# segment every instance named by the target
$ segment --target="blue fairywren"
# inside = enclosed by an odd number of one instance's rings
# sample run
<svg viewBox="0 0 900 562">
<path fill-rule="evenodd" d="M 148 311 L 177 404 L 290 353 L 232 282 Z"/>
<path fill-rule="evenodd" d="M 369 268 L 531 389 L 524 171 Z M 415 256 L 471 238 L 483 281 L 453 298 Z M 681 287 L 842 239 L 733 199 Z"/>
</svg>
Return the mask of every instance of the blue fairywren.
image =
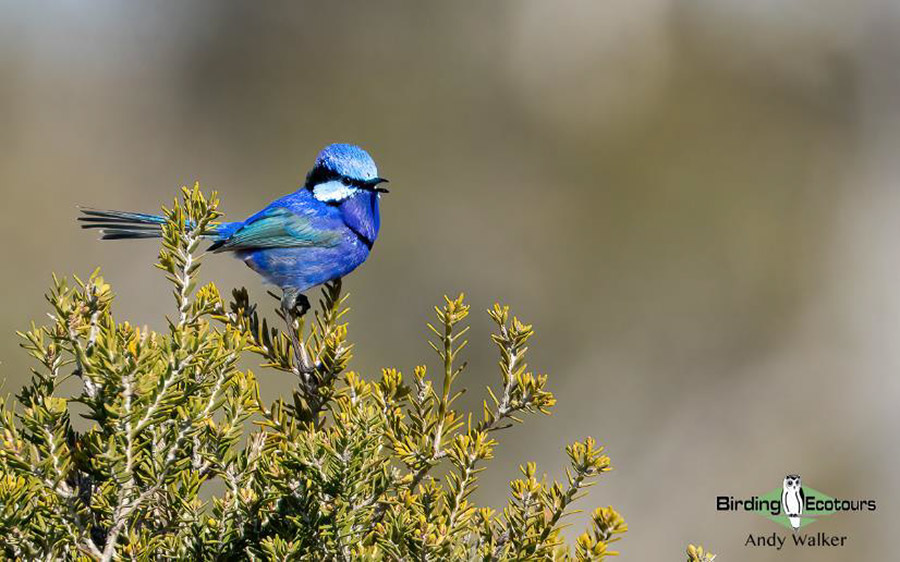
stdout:
<svg viewBox="0 0 900 562">
<path fill-rule="evenodd" d="M 295 192 L 275 200 L 260 211 L 243 221 L 218 224 L 205 235 L 213 242 L 209 250 L 216 253 L 230 252 L 271 283 L 283 290 L 281 305 L 286 317 L 299 305 L 302 315 L 309 307 L 309 301 L 302 293 L 310 288 L 346 276 L 367 259 L 377 238 L 380 226 L 379 199 L 387 190 L 380 185 L 388 181 L 380 177 L 373 159 L 365 150 L 350 144 L 331 144 L 320 152 L 302 187 Z M 165 218 L 158 215 L 117 211 L 82 209 L 83 228 L 101 228 L 102 239 L 160 238 Z"/>
</svg>

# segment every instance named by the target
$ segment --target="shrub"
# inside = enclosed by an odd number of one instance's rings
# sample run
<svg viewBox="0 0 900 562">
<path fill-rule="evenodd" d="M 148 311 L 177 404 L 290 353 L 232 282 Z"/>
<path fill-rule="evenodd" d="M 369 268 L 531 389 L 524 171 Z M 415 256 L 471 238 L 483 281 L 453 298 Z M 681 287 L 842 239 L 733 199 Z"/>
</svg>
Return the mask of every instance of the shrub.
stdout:
<svg viewBox="0 0 900 562">
<path fill-rule="evenodd" d="M 628 528 L 622 517 L 611 507 L 593 510 L 589 529 L 568 546 L 559 530 L 582 491 L 612 467 L 602 448 L 591 437 L 569 444 L 566 481 L 547 481 L 532 462 L 523 465 L 502 511 L 475 506 L 470 499 L 484 466 L 492 457 L 498 432 L 533 414 L 548 414 L 555 403 L 545 376 L 529 372 L 525 359 L 531 328 L 497 304 L 488 313 L 496 326 L 492 338 L 499 351 L 499 376 L 480 415 L 459 413 L 453 405 L 462 392 L 455 384 L 467 365 L 460 358 L 466 344 L 468 306 L 461 295 L 435 308 L 431 344 L 442 365 L 435 378 L 421 365 L 408 378 L 395 369 L 384 369 L 380 378 L 370 381 L 347 369 L 351 354 L 340 281 L 325 285 L 315 312 L 280 314 L 284 330 L 264 319 L 245 289 L 236 290 L 228 304 L 212 283 L 195 290 L 202 233 L 219 215 L 216 196 L 205 197 L 196 185 L 168 210 L 158 264 L 172 284 L 176 307 L 165 331 L 154 332 L 113 319 L 113 292 L 97 271 L 85 281 L 54 278 L 49 295 L 51 323 L 20 333 L 23 348 L 38 362 L 30 382 L 16 397 L 0 404 L 0 547 L 6 557 L 17 559 L 366 560 L 600 560 L 617 553 L 609 549 Z M 281 371 L 298 380 L 291 398 L 264 405 L 253 373 L 238 367 L 245 354 L 258 354 L 264 367 Z M 75 377 L 81 390 L 68 398 L 59 389 L 64 380 Z M 72 429 L 71 415 L 79 415 L 90 426 L 85 432 Z"/>
</svg>

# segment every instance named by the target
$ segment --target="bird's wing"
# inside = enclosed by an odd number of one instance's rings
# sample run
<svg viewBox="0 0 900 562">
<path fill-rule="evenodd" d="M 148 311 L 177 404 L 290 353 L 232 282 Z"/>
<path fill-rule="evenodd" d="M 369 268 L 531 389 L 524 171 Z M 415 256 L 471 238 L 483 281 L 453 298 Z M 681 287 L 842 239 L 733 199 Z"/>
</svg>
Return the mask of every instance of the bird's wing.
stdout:
<svg viewBox="0 0 900 562">
<path fill-rule="evenodd" d="M 342 237 L 340 231 L 329 228 L 324 229 L 313 225 L 311 218 L 298 215 L 283 207 L 273 207 L 250 219 L 228 237 L 213 244 L 209 249 L 214 252 L 233 251 L 266 248 L 307 247 L 325 247 L 337 245 Z"/>
</svg>

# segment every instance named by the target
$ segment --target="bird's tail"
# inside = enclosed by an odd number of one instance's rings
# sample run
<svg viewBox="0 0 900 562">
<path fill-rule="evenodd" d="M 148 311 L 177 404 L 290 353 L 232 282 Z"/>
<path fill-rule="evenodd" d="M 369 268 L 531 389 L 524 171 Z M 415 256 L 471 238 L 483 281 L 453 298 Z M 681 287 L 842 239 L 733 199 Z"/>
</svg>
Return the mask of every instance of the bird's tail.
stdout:
<svg viewBox="0 0 900 562">
<path fill-rule="evenodd" d="M 801 522 L 801 517 L 799 516 L 793 515 L 795 516 L 789 516 L 788 518 L 791 526 L 794 531 L 796 531 L 800 528 Z"/>
<path fill-rule="evenodd" d="M 80 208 L 82 216 L 77 219 L 82 223 L 82 228 L 89 229 L 101 229 L 101 238 L 113 240 L 119 239 L 150 238 L 161 237 L 161 226 L 166 220 L 163 216 L 110 210 L 101 210 L 85 208 Z"/>
<path fill-rule="evenodd" d="M 148 238 L 157 238 L 162 236 L 162 225 L 166 223 L 166 218 L 160 215 L 110 210 L 102 210 L 87 208 L 80 208 L 82 216 L 78 218 L 83 229 L 100 229 L 101 239 L 110 240 Z M 215 226 L 208 232 L 204 232 L 204 236 L 212 236 L 216 234 Z"/>
</svg>

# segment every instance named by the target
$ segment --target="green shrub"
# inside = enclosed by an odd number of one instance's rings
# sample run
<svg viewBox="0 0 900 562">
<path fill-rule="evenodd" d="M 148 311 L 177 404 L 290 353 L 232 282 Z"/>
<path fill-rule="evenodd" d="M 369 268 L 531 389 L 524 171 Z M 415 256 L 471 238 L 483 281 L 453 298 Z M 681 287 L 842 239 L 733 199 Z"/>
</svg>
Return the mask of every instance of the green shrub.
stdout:
<svg viewBox="0 0 900 562">
<path fill-rule="evenodd" d="M 12 559 L 178 560 L 603 560 L 628 526 L 612 507 L 595 509 L 589 529 L 567 547 L 559 529 L 581 492 L 612 467 L 602 448 L 590 437 L 566 447 L 569 465 L 566 482 L 548 482 L 531 462 L 523 466 L 502 512 L 470 503 L 479 475 L 493 455 L 498 431 L 531 414 L 548 414 L 556 401 L 546 387 L 547 377 L 529 372 L 524 358 L 533 330 L 497 304 L 488 312 L 496 327 L 492 338 L 499 351 L 499 376 L 479 416 L 453 409 L 460 392 L 455 384 L 462 372 L 468 307 L 460 295 L 437 308 L 431 343 L 442 365 L 435 378 L 418 366 L 410 377 L 388 368 L 374 381 L 347 370 L 351 355 L 340 282 L 325 285 L 318 308 L 304 317 L 288 313 L 283 331 L 262 317 L 245 289 L 236 290 L 227 304 L 213 283 L 194 290 L 203 230 L 219 217 L 216 195 L 205 198 L 196 186 L 168 210 L 158 264 L 172 284 L 176 307 L 165 332 L 154 332 L 116 321 L 111 312 L 114 294 L 98 273 L 73 283 L 56 277 L 48 297 L 52 322 L 21 333 L 24 348 L 38 363 L 30 383 L 14 398 L 0 404 L 0 549 Z M 240 370 L 240 359 L 250 352 L 262 357 L 263 367 L 282 371 L 298 380 L 291 398 L 263 404 L 253 372 Z M 71 397 L 62 396 L 59 385 L 74 376 L 81 390 Z M 75 411 L 90 427 L 76 432 L 69 421 Z"/>
</svg>

